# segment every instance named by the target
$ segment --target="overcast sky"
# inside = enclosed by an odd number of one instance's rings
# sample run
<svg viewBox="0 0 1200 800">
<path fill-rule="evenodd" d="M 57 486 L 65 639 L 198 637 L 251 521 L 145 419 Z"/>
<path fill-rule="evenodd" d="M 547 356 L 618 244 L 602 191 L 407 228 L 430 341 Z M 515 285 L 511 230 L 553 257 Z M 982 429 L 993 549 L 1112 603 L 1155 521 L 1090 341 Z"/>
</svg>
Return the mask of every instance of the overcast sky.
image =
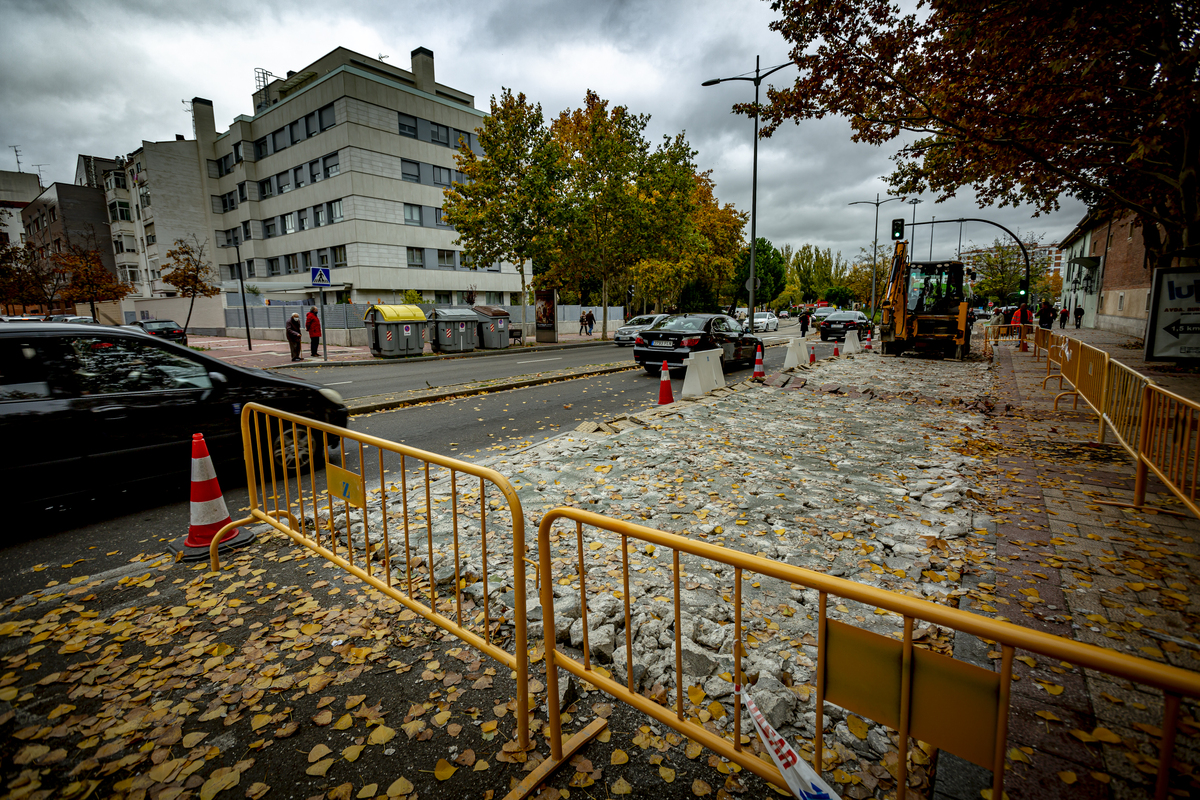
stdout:
<svg viewBox="0 0 1200 800">
<path fill-rule="evenodd" d="M 213 100 L 219 132 L 239 114 L 251 115 L 255 67 L 283 76 L 340 45 L 409 69 L 411 49 L 422 46 L 434 51 L 437 81 L 475 95 L 477 108 L 487 110 L 489 98 L 508 86 L 542 105 L 547 118 L 580 105 L 589 87 L 611 102 L 650 116 L 650 139 L 685 130 L 701 169 L 711 169 L 720 199 L 748 212 L 751 204 L 752 120 L 731 114 L 731 104 L 753 99 L 753 85 L 743 81 L 702 88 L 702 80 L 747 73 L 760 55 L 764 69 L 788 60 L 784 38 L 768 29 L 774 14 L 763 0 L 656 0 L 651 3 L 553 0 L 439 3 L 386 0 L 355 2 L 250 2 L 219 0 L 0 0 L 6 32 L 0 54 L 0 170 L 17 168 L 10 145 L 20 145 L 22 170 L 35 173 L 39 163 L 44 182 L 72 182 L 78 153 L 110 157 L 135 150 L 143 140 L 170 140 L 179 132 L 192 138 L 191 121 L 181 101 L 197 96 Z M 851 258 L 871 243 L 875 208 L 846 204 L 885 195 L 893 148 L 852 144 L 845 119 L 789 124 L 770 139 L 760 141 L 757 233 L 778 245 L 811 243 Z M 1065 196 L 1059 213 L 1034 219 L 1030 208 L 977 208 L 969 189 L 939 205 L 928 195 L 916 208 L 917 221 L 980 216 L 1054 243 L 1066 235 L 1086 209 Z M 881 248 L 888 248 L 889 220 L 900 215 L 911 222 L 914 208 L 896 200 L 879 209 Z M 953 256 L 959 240 L 959 225 L 936 226 L 933 257 Z M 989 244 L 1000 231 L 975 224 L 963 230 L 963 243 Z M 918 229 L 913 250 L 921 257 L 930 254 L 929 226 Z M 791 73 L 787 67 L 767 81 L 785 82 Z"/>
</svg>

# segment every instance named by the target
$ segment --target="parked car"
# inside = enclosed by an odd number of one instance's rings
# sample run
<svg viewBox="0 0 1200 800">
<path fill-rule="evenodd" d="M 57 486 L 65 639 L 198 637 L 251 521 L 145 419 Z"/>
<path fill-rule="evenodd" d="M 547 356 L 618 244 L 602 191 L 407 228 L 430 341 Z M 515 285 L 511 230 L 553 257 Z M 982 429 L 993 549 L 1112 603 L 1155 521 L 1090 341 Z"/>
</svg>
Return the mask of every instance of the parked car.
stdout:
<svg viewBox="0 0 1200 800">
<path fill-rule="evenodd" d="M 778 317 L 780 319 L 789 319 L 790 315 L 788 310 L 784 309 L 779 312 Z"/>
<path fill-rule="evenodd" d="M 822 342 L 831 339 L 844 339 L 849 330 L 865 331 L 870 322 L 864 313 L 856 311 L 839 311 L 831 314 L 821 321 L 819 328 L 820 335 Z"/>
<path fill-rule="evenodd" d="M 822 306 L 814 309 L 811 314 L 812 318 L 815 323 L 818 323 L 829 315 L 838 311 L 839 310 L 831 306 Z"/>
<path fill-rule="evenodd" d="M 777 331 L 779 327 L 779 321 L 773 312 L 756 312 L 754 320 L 754 330 L 757 331 Z"/>
<path fill-rule="evenodd" d="M 148 320 L 137 320 L 133 324 L 153 336 L 165 338 L 174 341 L 186 346 L 188 341 L 186 332 L 182 326 L 172 320 L 163 320 L 152 319 Z"/>
<path fill-rule="evenodd" d="M 638 333 L 650 327 L 668 315 L 666 314 L 651 314 L 633 317 L 619 328 L 614 335 L 614 341 L 617 346 L 627 346 L 633 344 Z"/>
<path fill-rule="evenodd" d="M 119 328 L 46 323 L 18 323 L 0 326 L 0 437 L 17 457 L 0 460 L 0 474 L 9 486 L 19 487 L 19 503 L 47 505 L 72 495 L 122 491 L 157 478 L 185 482 L 190 473 L 191 435 L 202 432 L 215 463 L 224 465 L 221 480 L 235 485 L 244 474 L 240 421 L 242 405 L 250 401 L 345 427 L 349 411 L 336 391 L 298 378 L 228 364 L 161 338 Z M 293 468 L 322 461 L 324 452 L 309 452 L 307 436 L 299 435 L 293 449 L 291 429 L 274 432 L 269 458 Z"/>
<path fill-rule="evenodd" d="M 5 322 L 42 322 L 43 318 L 38 316 L 20 315 L 17 315 L 4 317 Z"/>
<path fill-rule="evenodd" d="M 68 316 L 63 319 L 56 321 L 71 324 L 88 324 L 99 325 L 98 321 L 92 317 L 86 316 Z"/>
<path fill-rule="evenodd" d="M 740 362 L 753 365 L 756 352 L 763 340 L 746 332 L 736 320 L 724 314 L 680 314 L 668 316 L 637 335 L 634 344 L 634 360 L 652 375 L 658 375 L 665 360 L 669 370 L 676 371 L 684 368 L 684 360 L 692 351 L 721 350 L 722 365 L 728 365 Z"/>
</svg>

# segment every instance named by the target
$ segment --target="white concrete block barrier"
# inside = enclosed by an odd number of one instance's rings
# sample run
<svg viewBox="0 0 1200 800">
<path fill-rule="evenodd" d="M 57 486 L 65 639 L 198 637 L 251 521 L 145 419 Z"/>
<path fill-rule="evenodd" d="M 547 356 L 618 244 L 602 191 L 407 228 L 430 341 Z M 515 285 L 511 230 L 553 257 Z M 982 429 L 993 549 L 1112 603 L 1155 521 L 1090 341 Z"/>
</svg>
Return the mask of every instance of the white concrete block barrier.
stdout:
<svg viewBox="0 0 1200 800">
<path fill-rule="evenodd" d="M 722 388 L 725 384 L 721 369 L 720 350 L 715 350 L 694 352 L 684 361 L 687 367 L 682 394 L 684 398 L 699 397 L 717 388 Z"/>
<path fill-rule="evenodd" d="M 798 337 L 792 337 L 789 340 L 785 358 L 785 363 L 783 369 L 786 370 L 808 363 L 808 344 Z"/>
<path fill-rule="evenodd" d="M 864 352 L 859 340 L 857 331 L 852 330 L 846 332 L 844 345 L 841 352 L 842 355 L 850 355 Z"/>
</svg>

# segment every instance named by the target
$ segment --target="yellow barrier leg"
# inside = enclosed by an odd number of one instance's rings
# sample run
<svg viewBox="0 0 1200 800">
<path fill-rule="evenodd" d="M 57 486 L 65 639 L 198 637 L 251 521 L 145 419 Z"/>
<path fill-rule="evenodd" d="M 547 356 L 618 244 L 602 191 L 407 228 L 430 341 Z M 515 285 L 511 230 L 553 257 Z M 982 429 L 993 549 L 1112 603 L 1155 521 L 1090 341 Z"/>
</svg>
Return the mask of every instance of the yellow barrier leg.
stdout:
<svg viewBox="0 0 1200 800">
<path fill-rule="evenodd" d="M 607 720 L 599 717 L 561 745 L 561 758 L 548 758 L 542 762 L 505 796 L 505 800 L 522 800 L 530 796 L 552 773 L 569 760 L 590 741 L 598 736 L 607 727 Z M 557 696 L 548 697 L 548 703 L 557 703 Z"/>
</svg>

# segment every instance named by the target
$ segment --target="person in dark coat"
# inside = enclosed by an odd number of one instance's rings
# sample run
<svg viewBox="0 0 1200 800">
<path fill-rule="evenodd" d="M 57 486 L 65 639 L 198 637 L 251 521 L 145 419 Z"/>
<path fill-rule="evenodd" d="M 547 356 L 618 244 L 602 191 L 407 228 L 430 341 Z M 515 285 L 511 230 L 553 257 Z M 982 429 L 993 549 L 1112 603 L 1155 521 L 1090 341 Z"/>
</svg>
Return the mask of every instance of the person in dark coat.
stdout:
<svg viewBox="0 0 1200 800">
<path fill-rule="evenodd" d="M 322 332 L 320 321 L 316 307 L 312 307 L 306 316 L 305 325 L 306 330 L 310 337 L 311 351 L 311 356 L 318 357 L 318 349 Z"/>
<path fill-rule="evenodd" d="M 298 312 L 294 312 L 284 327 L 291 354 L 291 360 L 294 362 L 303 360 L 301 357 L 301 331 L 300 316 Z"/>
<path fill-rule="evenodd" d="M 583 335 L 585 333 L 587 324 L 586 319 L 586 313 L 581 311 L 579 321 L 580 327 L 579 331 L 579 335 Z"/>
<path fill-rule="evenodd" d="M 1048 300 L 1043 300 L 1041 305 L 1037 313 L 1037 318 L 1040 329 L 1051 329 L 1053 324 L 1056 313 Z"/>
<path fill-rule="evenodd" d="M 1075 328 L 1078 329 L 1081 327 L 1081 323 L 1085 312 L 1082 306 L 1077 305 L 1074 310 L 1074 316 Z"/>
<path fill-rule="evenodd" d="M 590 337 L 593 333 L 595 322 L 595 317 L 592 311 L 590 309 L 586 314 L 585 320 L 587 327 L 587 333 Z"/>
</svg>

